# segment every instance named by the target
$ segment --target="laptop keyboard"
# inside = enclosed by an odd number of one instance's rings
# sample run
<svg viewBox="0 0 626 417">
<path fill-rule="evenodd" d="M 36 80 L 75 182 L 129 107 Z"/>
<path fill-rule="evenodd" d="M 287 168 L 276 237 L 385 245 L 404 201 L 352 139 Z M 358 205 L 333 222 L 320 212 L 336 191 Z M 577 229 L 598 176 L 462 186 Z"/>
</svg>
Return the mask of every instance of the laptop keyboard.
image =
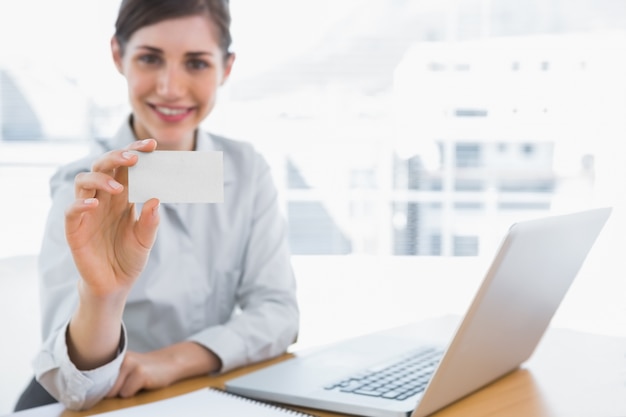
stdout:
<svg viewBox="0 0 626 417">
<path fill-rule="evenodd" d="M 395 400 L 404 400 L 420 393 L 425 389 L 443 354 L 443 350 L 439 348 L 427 347 L 410 353 L 373 367 L 325 386 L 326 390 L 336 390 L 342 392 L 383 398 Z"/>
</svg>

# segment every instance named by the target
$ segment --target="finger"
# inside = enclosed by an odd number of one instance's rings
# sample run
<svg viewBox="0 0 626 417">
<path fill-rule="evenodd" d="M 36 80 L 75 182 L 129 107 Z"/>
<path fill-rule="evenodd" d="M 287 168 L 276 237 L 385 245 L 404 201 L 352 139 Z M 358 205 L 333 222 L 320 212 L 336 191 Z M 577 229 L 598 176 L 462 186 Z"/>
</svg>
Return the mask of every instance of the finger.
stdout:
<svg viewBox="0 0 626 417">
<path fill-rule="evenodd" d="M 108 152 L 98 159 L 92 165 L 92 171 L 107 173 L 115 177 L 117 181 L 123 184 L 127 184 L 127 170 L 122 168 L 132 166 L 136 164 L 138 160 L 138 152 L 150 152 L 156 149 L 157 144 L 154 139 L 147 139 L 140 141 L 135 141 L 123 149 Z"/>
<path fill-rule="evenodd" d="M 137 163 L 138 159 L 138 152 L 151 152 L 156 149 L 157 142 L 153 139 L 146 139 L 141 141 L 137 141 L 127 147 L 128 151 L 126 152 L 130 152 L 137 156 L 131 166 Z M 123 184 L 128 184 L 128 167 L 123 167 L 115 171 L 116 172 L 115 176 L 117 181 Z M 126 156 L 124 153 L 123 155 L 125 158 Z"/>
<path fill-rule="evenodd" d="M 71 234 L 80 228 L 83 218 L 84 213 L 92 211 L 96 209 L 99 203 L 98 199 L 92 198 L 86 199 L 80 199 L 75 201 L 66 209 L 65 216 L 65 225 L 66 233 Z"/>
<path fill-rule="evenodd" d="M 123 149 L 108 152 L 96 160 L 92 165 L 92 171 L 97 172 L 101 172 L 112 175 L 118 167 L 126 167 L 134 165 L 137 161 L 138 157 L 137 156 L 136 151 Z"/>
<path fill-rule="evenodd" d="M 126 375 L 121 372 L 120 373 L 116 381 L 112 388 L 109 391 L 106 395 L 107 398 L 110 398 L 117 397 L 125 381 L 126 377 Z"/>
<path fill-rule="evenodd" d="M 135 225 L 135 234 L 138 241 L 142 246 L 149 249 L 153 246 L 159 222 L 159 209 L 160 203 L 158 199 L 154 198 L 145 202 L 143 205 L 140 216 Z"/>
<path fill-rule="evenodd" d="M 132 368 L 135 366 L 129 351 L 127 353 L 122 363 L 116 382 L 106 395 L 108 397 L 115 397 L 119 395 L 120 391 L 124 385 L 129 373 L 132 372 Z"/>
<path fill-rule="evenodd" d="M 157 143 L 155 139 L 147 139 L 139 141 L 135 141 L 122 149 L 107 152 L 95 161 L 92 165 L 92 171 L 111 172 L 119 166 L 133 166 L 137 159 L 136 151 L 146 152 L 150 152 L 156 149 Z"/>
<path fill-rule="evenodd" d="M 126 378 L 118 394 L 120 397 L 125 398 L 132 397 L 144 388 L 144 376 L 141 367 L 134 367 L 133 369 Z"/>
<path fill-rule="evenodd" d="M 157 147 L 157 141 L 154 139 L 143 139 L 145 140 L 136 141 L 127 148 L 130 149 L 135 149 L 144 152 L 150 152 L 154 151 Z"/>
<path fill-rule="evenodd" d="M 108 175 L 100 172 L 83 172 L 76 175 L 74 183 L 75 185 L 75 196 L 79 199 L 84 199 L 96 197 L 96 194 L 98 190 L 104 191 L 113 194 L 117 194 L 123 190 L 123 185 Z"/>
</svg>

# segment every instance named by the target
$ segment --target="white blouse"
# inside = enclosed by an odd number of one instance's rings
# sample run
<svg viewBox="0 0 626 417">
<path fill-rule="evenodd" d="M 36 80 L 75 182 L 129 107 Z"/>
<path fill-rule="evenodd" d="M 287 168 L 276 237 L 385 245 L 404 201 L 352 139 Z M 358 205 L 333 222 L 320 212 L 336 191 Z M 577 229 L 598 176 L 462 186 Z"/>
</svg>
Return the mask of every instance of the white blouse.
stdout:
<svg viewBox="0 0 626 417">
<path fill-rule="evenodd" d="M 130 293 L 124 313 L 120 353 L 112 362 L 94 370 L 79 371 L 69 359 L 65 337 L 69 320 L 77 305 L 78 297 L 76 284 L 79 277 L 64 235 L 64 211 L 74 200 L 74 177 L 79 172 L 89 170 L 93 160 L 106 151 L 121 148 L 135 140 L 129 123 L 125 123 L 112 140 L 99 143 L 89 156 L 61 168 L 51 179 L 52 202 L 39 259 L 43 346 L 34 361 L 35 377 L 54 397 L 70 409 L 86 409 L 100 401 L 115 383 L 126 349 L 141 352 L 155 350 L 182 341 L 194 341 L 213 351 L 222 361 L 224 371 L 279 355 L 295 340 L 299 325 L 299 313 L 296 297 L 296 287 L 288 247 L 286 223 L 278 205 L 277 194 L 268 165 L 250 144 L 198 132 L 196 150 L 223 150 L 224 170 L 224 202 L 217 204 L 160 204 L 161 218 L 156 240 L 146 267 Z"/>
</svg>

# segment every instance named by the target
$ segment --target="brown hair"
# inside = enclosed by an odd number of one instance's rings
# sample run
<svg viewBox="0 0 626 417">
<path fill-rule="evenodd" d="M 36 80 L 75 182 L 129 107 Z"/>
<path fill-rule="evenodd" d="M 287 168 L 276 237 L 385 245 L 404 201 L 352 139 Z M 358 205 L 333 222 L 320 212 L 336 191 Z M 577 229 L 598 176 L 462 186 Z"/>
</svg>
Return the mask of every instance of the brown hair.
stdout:
<svg viewBox="0 0 626 417">
<path fill-rule="evenodd" d="M 226 59 L 230 54 L 229 49 L 232 41 L 230 31 L 231 19 L 228 0 L 122 0 L 115 25 L 115 37 L 120 46 L 121 53 L 124 53 L 126 44 L 135 32 L 143 27 L 157 23 L 168 19 L 199 15 L 205 15 L 216 25 L 220 38 L 220 47 Z"/>
</svg>

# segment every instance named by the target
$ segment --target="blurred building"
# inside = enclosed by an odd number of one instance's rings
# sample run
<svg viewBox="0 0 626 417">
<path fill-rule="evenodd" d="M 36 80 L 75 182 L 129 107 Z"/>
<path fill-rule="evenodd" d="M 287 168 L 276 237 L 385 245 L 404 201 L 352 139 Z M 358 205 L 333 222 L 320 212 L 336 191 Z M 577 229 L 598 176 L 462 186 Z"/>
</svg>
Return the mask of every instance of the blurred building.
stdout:
<svg viewBox="0 0 626 417">
<path fill-rule="evenodd" d="M 92 133 L 90 115 L 92 109 L 89 98 L 75 82 L 51 70 L 47 67 L 14 59 L 0 60 L 0 141 L 10 141 L 87 140 Z"/>
<path fill-rule="evenodd" d="M 598 143 L 608 150 L 618 131 L 623 133 L 624 97 L 626 2 L 611 0 L 538 1 L 488 0 L 418 2 L 411 0 L 371 0 L 366 3 L 352 2 L 354 9 L 328 27 L 317 43 L 286 53 L 281 63 L 264 63 L 262 71 L 252 71 L 244 78 L 232 76 L 206 126 L 213 131 L 254 143 L 269 158 L 289 225 L 289 236 L 293 254 L 382 254 L 434 256 L 442 255 L 471 256 L 492 248 L 512 221 L 566 207 L 583 207 L 589 199 L 597 166 Z M 111 135 L 128 112 L 125 96 L 99 104 L 86 97 L 76 82 L 37 67 L 0 62 L 0 124 L 2 141 L 51 140 L 75 140 Z M 591 35 L 597 28 L 622 31 L 610 36 Z M 111 88 L 111 95 L 117 98 L 119 90 Z"/>
<path fill-rule="evenodd" d="M 258 120 L 250 119 L 250 130 L 240 128 L 242 138 L 255 138 L 278 154 L 275 160 L 285 160 L 277 175 L 292 233 L 290 239 L 295 254 L 335 254 L 358 253 L 408 255 L 477 255 L 494 247 L 511 222 L 568 207 L 583 207 L 590 202 L 596 166 L 591 144 L 597 145 L 599 129 L 623 131 L 615 122 L 624 116 L 620 52 L 625 47 L 626 2 L 577 0 L 564 7 L 558 0 L 527 3 L 504 0 L 428 3 L 399 0 L 369 3 L 329 29 L 319 43 L 275 67 L 229 86 L 232 103 L 260 103 Z M 597 27 L 619 30 L 615 36 L 591 35 Z M 603 85 L 616 84 L 609 92 Z"/>
<path fill-rule="evenodd" d="M 626 82 L 620 74 L 626 67 L 619 51 L 626 47 L 626 36 L 552 35 L 477 40 L 451 43 L 425 42 L 414 44 L 397 68 L 394 86 L 397 149 L 406 157 L 396 159 L 394 188 L 411 190 L 413 194 L 404 201 L 394 201 L 394 253 L 417 255 L 477 255 L 487 227 L 495 222 L 503 226 L 517 219 L 550 211 L 575 183 L 579 197 L 591 195 L 594 176 L 594 156 L 591 152 L 591 143 L 612 140 L 601 133 L 608 126 L 614 126 L 613 132 L 625 131 L 607 109 L 625 109 Z"/>
</svg>

